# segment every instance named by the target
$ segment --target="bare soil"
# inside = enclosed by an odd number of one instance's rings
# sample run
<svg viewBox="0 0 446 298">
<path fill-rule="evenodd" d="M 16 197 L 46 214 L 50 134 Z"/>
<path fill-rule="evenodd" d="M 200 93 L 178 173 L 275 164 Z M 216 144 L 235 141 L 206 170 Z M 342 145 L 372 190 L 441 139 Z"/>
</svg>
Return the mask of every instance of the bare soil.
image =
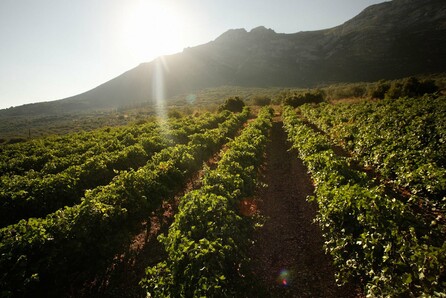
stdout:
<svg viewBox="0 0 446 298">
<path fill-rule="evenodd" d="M 266 219 L 264 226 L 256 231 L 254 237 L 255 243 L 250 253 L 252 260 L 252 271 L 258 279 L 256 283 L 262 288 L 260 295 L 268 297 L 358 297 L 362 296 L 358 287 L 353 285 L 338 287 L 335 282 L 334 273 L 335 273 L 330 256 L 325 254 L 323 248 L 323 240 L 320 228 L 313 221 L 316 215 L 317 207 L 314 203 L 307 202 L 307 196 L 313 195 L 314 188 L 311 179 L 302 163 L 297 157 L 297 153 L 293 151 L 288 151 L 290 144 L 288 144 L 281 120 L 275 118 L 271 132 L 271 141 L 267 148 L 266 165 L 264 175 L 264 182 L 267 186 L 259 191 L 258 209 Z"/>
<path fill-rule="evenodd" d="M 179 200 L 188 192 L 201 187 L 201 179 L 204 174 L 204 168 L 190 178 L 183 189 L 172 198 L 163 202 L 162 206 L 149 216 L 150 225 L 146 222 L 141 222 L 140 232 L 134 236 L 128 248 L 125 252 L 116 255 L 107 268 L 102 272 L 97 272 L 94 277 L 82 282 L 73 283 L 65 297 L 71 298 L 78 297 L 123 297 L 142 298 L 148 295 L 139 284 L 140 280 L 145 276 L 145 271 L 147 267 L 155 265 L 166 258 L 166 253 L 162 244 L 158 241 L 157 237 L 161 234 L 167 234 L 169 227 L 172 223 L 179 204 Z M 207 160 L 206 166 L 212 169 L 216 167 L 221 155 L 227 148 L 225 144 L 222 149 Z"/>
<path fill-rule="evenodd" d="M 259 191 L 258 197 L 245 206 L 246 216 L 251 216 L 253 212 L 259 212 L 266 220 L 264 226 L 254 234 L 255 244 L 249 253 L 253 260 L 251 270 L 257 279 L 251 286 L 256 289 L 248 289 L 240 296 L 256 297 L 362 297 L 359 287 L 352 285 L 337 287 L 334 278 L 334 269 L 331 265 L 331 259 L 323 251 L 323 240 L 320 229 L 313 221 L 318 207 L 306 201 L 307 196 L 312 195 L 314 190 L 311 179 L 296 152 L 290 151 L 280 119 L 276 118 L 271 133 L 271 140 L 267 148 L 263 182 L 268 186 Z M 165 251 L 156 238 L 161 233 L 166 233 L 177 207 L 179 198 L 184 193 L 200 186 L 201 172 L 190 180 L 185 189 L 172 200 L 166 203 L 155 213 L 151 217 L 151 230 L 147 231 L 143 223 L 139 234 L 135 237 L 127 252 L 117 256 L 107 270 L 86 283 L 73 288 L 67 296 L 72 297 L 145 297 L 146 295 L 138 283 L 144 275 L 145 267 L 154 265 L 165 258 Z M 217 153 L 207 163 L 210 168 L 214 168 L 219 159 Z"/>
</svg>

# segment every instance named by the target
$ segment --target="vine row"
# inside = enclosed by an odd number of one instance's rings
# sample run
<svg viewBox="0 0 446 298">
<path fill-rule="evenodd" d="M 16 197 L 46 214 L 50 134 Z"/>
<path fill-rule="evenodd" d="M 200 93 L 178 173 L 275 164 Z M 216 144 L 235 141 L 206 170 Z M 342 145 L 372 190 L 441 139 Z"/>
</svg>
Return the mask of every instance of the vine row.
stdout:
<svg viewBox="0 0 446 298">
<path fill-rule="evenodd" d="M 366 168 L 371 167 L 385 179 L 397 187 L 407 190 L 410 194 L 410 203 L 417 204 L 424 203 L 431 212 L 446 211 L 446 97 L 425 96 L 418 98 L 402 98 L 395 100 L 383 100 L 374 102 L 366 101 L 354 104 L 321 104 L 317 106 L 304 105 L 301 109 L 303 116 L 327 133 L 335 141 L 353 154 Z"/>
<path fill-rule="evenodd" d="M 41 217 L 65 206 L 70 206 L 79 202 L 86 190 L 107 184 L 121 171 L 131 169 L 137 169 L 145 164 L 153 154 L 169 146 L 189 141 L 187 136 L 215 126 L 228 117 L 228 113 L 221 113 L 193 119 L 187 118 L 170 122 L 168 133 L 163 133 L 158 129 L 140 135 L 131 141 L 126 141 L 127 146 L 116 146 L 119 150 L 100 152 L 88 158 L 81 164 L 75 164 L 56 174 L 43 174 L 33 171 L 28 172 L 25 176 L 20 175 L 4 176 L 0 177 L 0 227 L 17 222 L 18 220 L 33 217 Z"/>
<path fill-rule="evenodd" d="M 242 113 L 233 114 L 216 128 L 192 135 L 188 144 L 181 144 L 164 149 L 154 155 L 146 165 L 136 170 L 123 171 L 112 180 L 108 185 L 99 187 L 86 193 L 80 204 L 59 210 L 43 218 L 32 218 L 4 228 L 0 230 L 0 265 L 2 269 L 0 283 L 2 290 L 9 295 L 24 296 L 43 291 L 47 294 L 67 286 L 74 275 L 90 270 L 94 272 L 107 265 L 117 252 L 121 251 L 127 246 L 132 236 L 143 220 L 148 218 L 149 214 L 161 205 L 162 200 L 166 199 L 181 189 L 188 178 L 201 167 L 203 162 L 208 158 L 226 142 L 228 137 L 234 135 L 250 113 L 246 108 Z"/>
<path fill-rule="evenodd" d="M 251 196 L 256 188 L 259 167 L 262 163 L 265 146 L 268 139 L 267 134 L 271 126 L 272 109 L 263 107 L 255 121 L 251 122 L 242 132 L 242 134 L 229 144 L 216 169 L 208 171 L 203 178 L 202 187 L 185 195 L 181 200 L 178 212 L 167 236 L 159 236 L 167 253 L 167 259 L 152 267 L 147 268 L 146 272 L 147 276 L 140 282 L 150 294 L 156 297 L 216 297 L 233 296 L 237 285 L 243 280 L 243 265 L 247 260 L 246 253 L 251 243 L 249 239 L 256 221 L 244 208 L 245 199 Z"/>
<path fill-rule="evenodd" d="M 319 209 L 317 219 L 323 231 L 326 250 L 331 254 L 338 269 L 337 277 L 339 282 L 344 282 L 350 279 L 356 279 L 364 283 L 366 295 L 382 297 L 409 296 L 437 296 L 446 291 L 446 247 L 444 231 L 437 223 L 428 221 L 412 212 L 408 205 L 387 195 L 382 186 L 372 184 L 365 173 L 351 169 L 347 159 L 336 155 L 332 149 L 329 140 L 306 125 L 291 107 L 285 107 L 283 116 L 285 129 L 291 142 L 311 174 L 316 187 L 314 200 L 318 203 Z"/>
</svg>

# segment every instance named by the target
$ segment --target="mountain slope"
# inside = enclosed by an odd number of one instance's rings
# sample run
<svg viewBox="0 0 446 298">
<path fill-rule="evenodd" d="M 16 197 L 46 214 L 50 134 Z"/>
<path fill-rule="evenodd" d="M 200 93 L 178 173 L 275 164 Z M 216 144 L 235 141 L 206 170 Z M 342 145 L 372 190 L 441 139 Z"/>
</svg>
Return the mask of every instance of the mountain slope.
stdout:
<svg viewBox="0 0 446 298">
<path fill-rule="evenodd" d="M 148 63 L 144 63 L 110 81 L 82 94 L 47 104 L 46 110 L 59 111 L 79 111 L 95 109 L 110 109 L 143 102 L 155 102 L 159 99 L 204 88 L 226 85 L 253 86 L 265 87 L 270 86 L 285 86 L 308 87 L 323 83 L 367 81 L 396 78 L 418 74 L 446 72 L 446 2 L 442 0 L 394 0 L 368 7 L 356 17 L 339 26 L 330 29 L 292 34 L 279 34 L 270 29 L 259 27 L 248 32 L 244 29 L 229 30 L 213 41 L 203 45 L 186 49 L 181 53 L 160 58 Z M 42 104 L 34 104 L 13 109 L 15 113 L 39 111 L 43 108 Z"/>
</svg>

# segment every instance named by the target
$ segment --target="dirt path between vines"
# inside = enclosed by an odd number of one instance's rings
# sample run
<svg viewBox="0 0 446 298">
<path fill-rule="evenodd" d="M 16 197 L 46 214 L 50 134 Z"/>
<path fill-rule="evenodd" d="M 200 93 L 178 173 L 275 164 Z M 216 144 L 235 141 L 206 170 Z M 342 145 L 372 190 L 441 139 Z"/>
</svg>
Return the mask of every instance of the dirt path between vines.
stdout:
<svg viewBox="0 0 446 298">
<path fill-rule="evenodd" d="M 254 234 L 255 244 L 250 253 L 253 263 L 252 270 L 258 279 L 258 283 L 265 292 L 267 297 L 358 297 L 360 292 L 357 288 L 351 285 L 340 287 L 336 285 L 330 256 L 326 255 L 323 250 L 323 240 L 320 229 L 313 221 L 316 214 L 317 206 L 313 203 L 307 203 L 306 197 L 313 194 L 313 188 L 311 180 L 304 166 L 294 151 L 288 152 L 289 146 L 280 119 L 275 118 L 271 133 L 271 141 L 267 148 L 267 156 L 264 181 L 268 186 L 259 192 L 259 211 L 266 219 L 265 225 Z"/>
</svg>

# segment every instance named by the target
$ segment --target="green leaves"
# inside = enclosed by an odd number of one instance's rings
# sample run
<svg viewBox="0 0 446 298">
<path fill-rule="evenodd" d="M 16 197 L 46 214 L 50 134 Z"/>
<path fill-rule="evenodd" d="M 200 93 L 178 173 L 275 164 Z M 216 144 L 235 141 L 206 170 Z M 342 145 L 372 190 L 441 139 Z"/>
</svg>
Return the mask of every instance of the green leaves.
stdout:
<svg viewBox="0 0 446 298">
<path fill-rule="evenodd" d="M 441 282 L 445 279 L 446 249 L 444 232 L 434 226 L 428 221 L 412 212 L 408 205 L 389 196 L 382 187 L 373 185 L 366 175 L 350 168 L 345 158 L 337 156 L 327 144 L 328 139 L 312 130 L 300 120 L 292 109 L 284 108 L 284 124 L 290 138 L 300 157 L 308 168 L 316 183 L 316 194 L 315 199 L 319 206 L 317 220 L 321 226 L 326 240 L 326 248 L 331 254 L 338 269 L 338 281 L 345 281 L 352 278 L 360 278 L 365 284 L 367 295 L 380 297 L 387 296 L 426 296 L 445 291 L 446 285 Z M 308 149 L 306 140 L 310 140 L 313 148 Z"/>
<path fill-rule="evenodd" d="M 35 167 L 22 175 L 5 175 L 0 178 L 0 227 L 16 222 L 22 218 L 37 217 L 43 216 L 65 206 L 70 206 L 78 203 L 84 194 L 85 190 L 108 184 L 120 171 L 132 169 L 136 170 L 145 165 L 156 152 L 178 143 L 187 143 L 188 135 L 200 132 L 207 128 L 206 133 L 213 132 L 211 141 L 207 135 L 207 144 L 201 144 L 207 147 L 207 151 L 203 152 L 203 156 L 217 150 L 216 146 L 224 140 L 215 133 L 224 135 L 227 131 L 220 129 L 209 129 L 230 118 L 228 113 L 210 115 L 208 114 L 193 119 L 188 117 L 169 121 L 164 126 L 151 122 L 141 125 L 132 125 L 107 131 L 101 130 L 82 134 L 74 135 L 72 141 L 65 138 L 39 140 L 49 147 L 43 154 L 51 157 L 42 169 Z M 32 150 L 27 143 L 22 143 L 22 148 L 17 145 L 9 149 L 24 150 Z M 64 166 L 55 166 L 61 162 L 62 157 L 64 161 Z M 186 167 L 192 162 L 183 161 Z M 196 157 L 184 155 L 183 159 Z M 180 168 L 181 171 L 193 169 Z M 9 153 L 19 155 L 16 151 Z M 0 155 L 0 160 L 6 156 Z M 62 140 L 68 143 L 63 145 Z M 75 147 L 68 151 L 70 146 Z M 64 151 L 67 156 L 62 156 Z"/>
<path fill-rule="evenodd" d="M 365 101 L 355 104 L 322 104 L 317 107 L 307 105 L 300 107 L 303 115 L 327 133 L 339 144 L 353 153 L 358 160 L 368 167 L 372 166 L 386 179 L 392 182 L 398 187 L 406 188 L 416 200 L 423 199 L 426 204 L 446 211 L 446 205 L 442 200 L 446 192 L 446 158 L 446 145 L 444 141 L 446 133 L 446 97 L 425 96 L 418 98 L 403 98 L 395 100 L 384 100 L 376 102 Z"/>
<path fill-rule="evenodd" d="M 243 112 L 237 115 L 225 113 L 223 118 L 216 116 L 221 120 L 227 119 L 219 127 L 212 129 L 208 126 L 211 121 L 217 126 L 218 121 L 210 117 L 193 129 L 198 130 L 208 127 L 203 134 L 202 143 L 198 145 L 192 142 L 168 147 L 153 155 L 145 165 L 134 170 L 118 172 L 111 182 L 87 192 L 79 204 L 61 209 L 42 218 L 32 218 L 4 228 L 0 230 L 0 266 L 3 270 L 0 280 L 0 287 L 19 296 L 35 295 L 36 288 L 43 292 L 53 286 L 68 286 L 70 278 L 74 273 L 101 268 L 128 244 L 134 232 L 140 229 L 140 224 L 153 211 L 160 206 L 161 202 L 178 191 L 191 176 L 213 152 L 211 148 L 217 144 L 223 144 L 229 136 L 241 126 L 248 116 L 248 109 Z M 144 155 L 143 150 L 139 144 L 135 144 L 136 148 L 123 151 L 124 156 L 137 157 Z M 33 280 L 34 274 L 38 274 L 40 280 L 37 285 L 26 284 L 24 280 Z M 185 120 L 183 130 L 190 131 L 188 126 Z M 125 139 L 129 144 L 133 142 L 130 136 Z M 135 131 L 128 132 L 134 137 Z"/>
<path fill-rule="evenodd" d="M 223 155 L 216 169 L 208 171 L 202 181 L 202 187 L 185 195 L 181 200 L 178 212 L 167 236 L 160 237 L 168 255 L 167 260 L 146 270 L 147 277 L 141 281 L 141 285 L 152 295 L 162 297 L 218 297 L 233 296 L 232 290 L 243 280 L 238 270 L 241 263 L 245 262 L 245 252 L 250 242 L 248 231 L 252 230 L 255 224 L 251 219 L 247 220 L 240 214 L 237 203 L 242 199 L 252 194 L 256 184 L 257 173 L 256 169 L 261 162 L 266 140 L 265 136 L 271 125 L 272 114 L 270 109 L 264 108 L 260 112 L 256 120 L 252 122 L 242 131 L 241 135 L 228 144 L 228 148 Z"/>
</svg>

